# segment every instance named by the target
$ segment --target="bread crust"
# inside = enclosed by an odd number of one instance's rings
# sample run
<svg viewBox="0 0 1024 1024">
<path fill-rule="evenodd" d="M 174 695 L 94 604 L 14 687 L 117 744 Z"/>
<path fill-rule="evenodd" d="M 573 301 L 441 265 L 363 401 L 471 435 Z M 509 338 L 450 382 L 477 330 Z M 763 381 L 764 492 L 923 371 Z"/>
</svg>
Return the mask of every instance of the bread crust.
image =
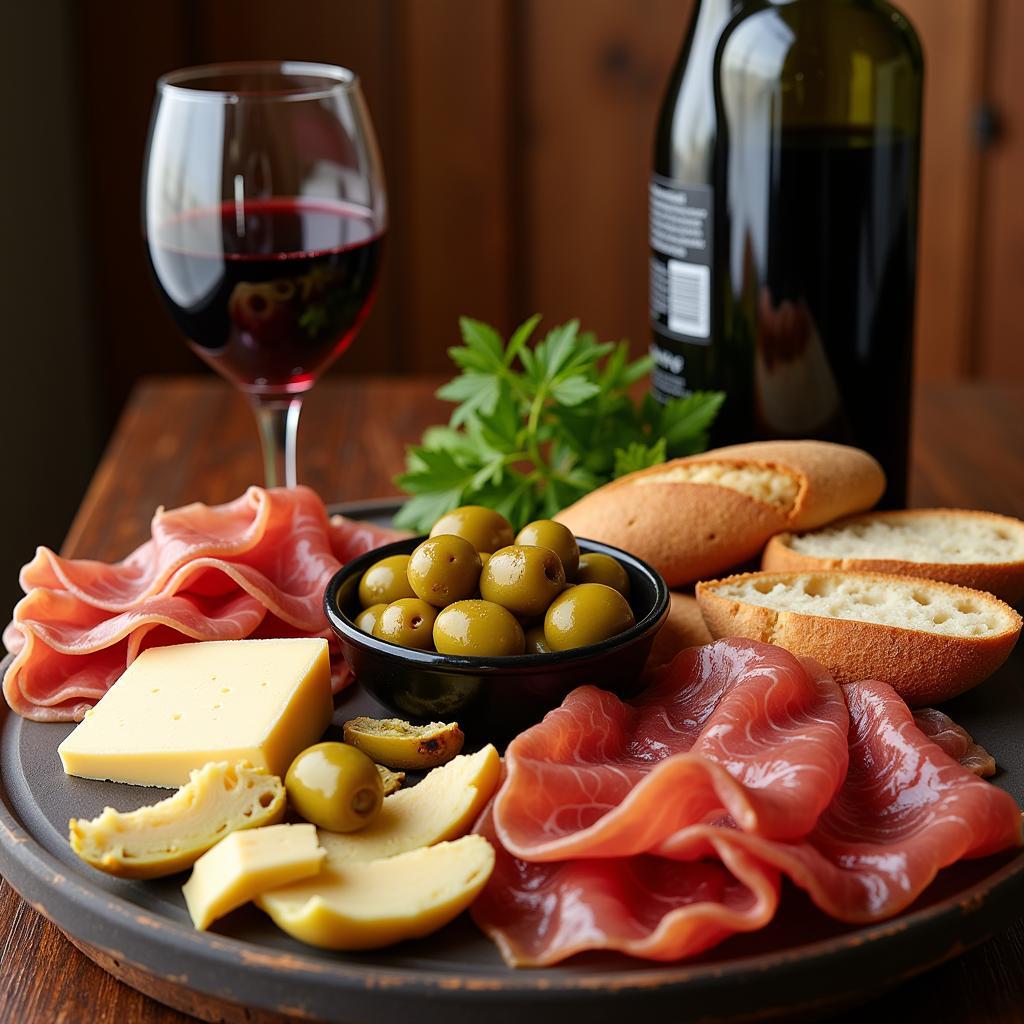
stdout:
<svg viewBox="0 0 1024 1024">
<path fill-rule="evenodd" d="M 957 637 L 875 623 L 778 610 L 726 598 L 715 591 L 716 586 L 769 576 L 779 583 L 799 574 L 782 572 L 737 574 L 721 580 L 698 583 L 695 594 L 708 629 L 715 638 L 738 636 L 775 644 L 801 656 L 814 658 L 841 683 L 878 679 L 890 683 L 912 708 L 946 701 L 987 679 L 1008 657 L 1021 632 L 1021 618 L 1013 609 L 989 594 L 943 582 L 928 580 L 923 586 L 953 590 L 956 594 L 999 604 L 1017 626 L 989 637 Z M 877 573 L 856 573 L 879 582 L 906 582 L 906 576 Z"/>
<path fill-rule="evenodd" d="M 773 536 L 764 551 L 761 568 L 765 571 L 861 571 L 876 572 L 942 581 L 988 592 L 1013 605 L 1017 605 L 1024 596 L 1024 561 L 993 563 L 964 563 L 918 562 L 885 558 L 833 558 L 810 555 L 794 550 L 790 545 L 793 531 Z M 1011 517 L 974 510 L 948 509 L 914 509 L 852 516 L 830 525 L 835 529 L 856 522 L 926 517 L 938 514 L 979 518 L 989 521 L 995 520 L 1016 530 L 1024 531 L 1024 523 Z"/>
<path fill-rule="evenodd" d="M 624 549 L 651 563 L 674 588 L 755 558 L 770 536 L 786 528 L 787 519 L 781 510 L 731 489 L 714 484 L 672 483 L 657 486 L 623 487 L 618 483 L 596 490 L 554 517 L 579 537 L 601 541 Z"/>
<path fill-rule="evenodd" d="M 821 440 L 752 442 L 723 447 L 681 461 L 694 462 L 735 461 L 755 463 L 773 468 L 789 469 L 800 477 L 801 483 L 794 507 L 788 518 L 788 528 L 799 532 L 821 526 L 837 518 L 870 508 L 878 501 L 885 489 L 885 476 L 879 463 L 864 450 Z"/>
<path fill-rule="evenodd" d="M 626 475 L 590 493 L 554 517 L 580 536 L 622 547 L 651 563 L 673 588 L 724 572 L 757 556 L 771 536 L 784 530 L 804 530 L 871 507 L 881 494 L 885 483 L 881 468 L 872 457 L 857 449 L 818 441 L 778 441 L 736 445 L 669 462 Z M 794 506 L 786 509 L 714 483 L 670 482 L 637 486 L 638 480 L 661 474 L 677 466 L 706 462 L 777 470 L 797 479 L 798 488 Z"/>
</svg>

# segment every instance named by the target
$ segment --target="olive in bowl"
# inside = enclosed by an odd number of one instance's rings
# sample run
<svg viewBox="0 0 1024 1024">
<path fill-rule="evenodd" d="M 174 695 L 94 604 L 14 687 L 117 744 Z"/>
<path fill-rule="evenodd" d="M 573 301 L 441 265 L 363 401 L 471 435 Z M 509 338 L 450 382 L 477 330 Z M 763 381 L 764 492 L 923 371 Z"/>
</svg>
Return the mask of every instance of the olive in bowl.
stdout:
<svg viewBox="0 0 1024 1024">
<path fill-rule="evenodd" d="M 362 610 L 357 589 L 364 572 L 381 558 L 411 553 L 425 538 L 403 539 L 355 559 L 338 571 L 326 587 L 324 603 L 326 615 L 358 680 L 368 691 L 401 718 L 423 721 L 457 719 L 465 730 L 497 743 L 508 739 L 559 705 L 572 688 L 591 683 L 626 697 L 634 694 L 653 641 L 668 615 L 669 591 L 663 579 L 650 565 L 622 550 L 579 538 L 580 555 L 599 554 L 614 558 L 623 568 L 629 583 L 629 606 L 635 622 L 622 632 L 603 641 L 560 651 L 503 655 L 450 654 L 401 646 L 360 630 L 355 621 Z M 540 651 L 535 623 L 529 625 L 535 642 L 531 650 Z"/>
</svg>

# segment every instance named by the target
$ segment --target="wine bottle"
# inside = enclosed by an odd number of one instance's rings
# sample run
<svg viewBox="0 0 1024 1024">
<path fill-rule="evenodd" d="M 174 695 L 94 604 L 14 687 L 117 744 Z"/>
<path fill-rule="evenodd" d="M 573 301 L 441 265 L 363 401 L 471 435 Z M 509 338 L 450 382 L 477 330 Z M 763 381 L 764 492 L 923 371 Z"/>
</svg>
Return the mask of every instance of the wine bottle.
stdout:
<svg viewBox="0 0 1024 1024">
<path fill-rule="evenodd" d="M 716 387 L 728 392 L 716 441 L 814 436 L 865 447 L 881 461 L 890 483 L 883 502 L 891 507 L 904 501 L 910 413 L 923 60 L 917 36 L 906 18 L 884 0 L 746 0 L 719 33 L 709 81 L 714 93 L 715 140 L 711 184 L 713 190 L 710 274 L 711 328 L 703 359 L 685 358 L 685 389 Z"/>
<path fill-rule="evenodd" d="M 716 165 L 725 242 L 721 270 L 723 294 L 722 358 L 744 368 L 749 391 L 734 390 L 750 420 L 744 426 L 757 437 L 811 436 L 858 444 L 881 460 L 889 481 L 886 503 L 901 504 L 905 496 L 912 363 L 921 103 L 923 64 L 918 40 L 908 21 L 883 0 L 801 0 L 749 3 L 723 33 L 713 74 L 721 130 Z"/>
<path fill-rule="evenodd" d="M 718 315 L 712 291 L 714 280 L 714 186 L 712 181 L 716 136 L 716 117 L 712 77 L 715 51 L 723 28 L 739 5 L 738 0 L 697 0 L 677 63 L 673 69 L 657 123 L 652 177 L 649 186 L 650 300 L 652 373 L 651 384 L 654 395 L 662 400 L 721 385 L 721 373 L 715 339 Z"/>
</svg>

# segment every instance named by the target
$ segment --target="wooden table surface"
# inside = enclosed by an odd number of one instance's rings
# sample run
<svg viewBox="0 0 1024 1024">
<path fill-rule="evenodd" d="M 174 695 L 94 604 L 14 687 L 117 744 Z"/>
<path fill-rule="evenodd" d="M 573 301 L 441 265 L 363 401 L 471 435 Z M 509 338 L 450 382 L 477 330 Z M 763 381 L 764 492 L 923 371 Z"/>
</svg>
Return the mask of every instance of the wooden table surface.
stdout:
<svg viewBox="0 0 1024 1024">
<path fill-rule="evenodd" d="M 262 477 L 255 428 L 243 400 L 220 380 L 206 377 L 148 380 L 136 388 L 66 540 L 65 554 L 106 559 L 120 558 L 149 534 L 148 525 L 154 508 L 199 500 L 212 503 L 231 499 Z M 922 388 L 916 402 L 911 504 L 986 508 L 1024 518 L 1024 386 L 945 385 Z M 330 502 L 393 494 L 391 477 L 401 467 L 404 445 L 446 415 L 446 407 L 432 396 L 432 381 L 327 378 L 309 396 L 300 431 L 300 478 Z M 155 1002 L 105 974 L 0 881 L 0 1021 L 21 1024 L 44 1022 L 104 1024 L 177 1024 L 193 1019 Z M 867 1005 L 833 1019 L 847 1024 L 867 1019 L 942 1022 L 1024 1022 L 1024 920 L 953 962 L 928 972 Z"/>
</svg>

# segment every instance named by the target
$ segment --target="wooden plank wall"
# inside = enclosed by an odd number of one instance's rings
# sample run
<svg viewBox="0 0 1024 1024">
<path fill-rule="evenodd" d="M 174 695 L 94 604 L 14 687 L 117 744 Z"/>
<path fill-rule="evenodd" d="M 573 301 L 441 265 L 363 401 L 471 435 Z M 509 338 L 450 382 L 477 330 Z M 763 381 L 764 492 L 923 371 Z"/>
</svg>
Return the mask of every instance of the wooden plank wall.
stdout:
<svg viewBox="0 0 1024 1024">
<path fill-rule="evenodd" d="M 400 372 L 443 371 L 457 316 L 464 312 L 508 327 L 536 310 L 551 318 L 579 317 L 606 337 L 630 337 L 639 351 L 646 345 L 646 185 L 655 115 L 694 0 L 299 0 L 283 7 L 277 0 L 171 0 L 157 5 L 109 0 L 77 6 L 95 292 L 111 416 L 140 372 L 198 368 L 158 303 L 148 277 L 138 226 L 140 173 L 154 78 L 183 63 L 284 56 L 346 64 L 359 70 L 378 131 L 387 170 L 392 218 L 379 301 L 361 337 L 335 370 Z M 1024 377 L 1024 336 L 1015 302 L 1024 266 L 1024 202 L 1018 190 L 1024 167 L 1024 9 L 1019 0 L 902 0 L 922 38 L 927 60 L 919 302 L 918 373 L 933 380 L 970 376 Z M 1002 111 L 1003 133 L 984 153 L 975 143 L 975 114 L 985 96 Z"/>
<path fill-rule="evenodd" d="M 977 268 L 978 289 L 977 322 L 980 343 L 971 370 L 979 375 L 996 379 L 1024 380 L 1024 318 L 1022 314 L 1022 291 L 1024 287 L 1024 4 L 1019 0 L 989 0 L 991 19 L 988 35 L 990 57 L 985 89 L 995 117 L 997 134 L 982 168 L 980 230 L 983 243 Z"/>
</svg>

